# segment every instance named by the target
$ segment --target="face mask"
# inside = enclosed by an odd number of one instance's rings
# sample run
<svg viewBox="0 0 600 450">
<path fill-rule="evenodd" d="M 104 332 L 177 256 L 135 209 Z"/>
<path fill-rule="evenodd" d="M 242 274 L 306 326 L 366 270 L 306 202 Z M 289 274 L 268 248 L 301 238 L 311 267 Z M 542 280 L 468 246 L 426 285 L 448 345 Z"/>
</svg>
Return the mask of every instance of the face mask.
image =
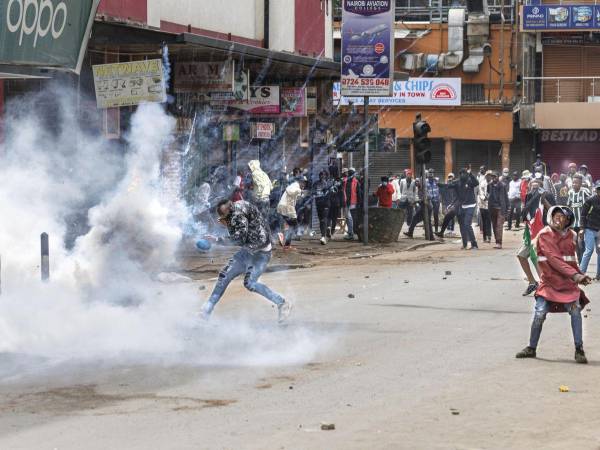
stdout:
<svg viewBox="0 0 600 450">
<path fill-rule="evenodd" d="M 383 186 L 387 186 L 388 184 L 388 182 L 383 182 L 382 184 Z"/>
</svg>

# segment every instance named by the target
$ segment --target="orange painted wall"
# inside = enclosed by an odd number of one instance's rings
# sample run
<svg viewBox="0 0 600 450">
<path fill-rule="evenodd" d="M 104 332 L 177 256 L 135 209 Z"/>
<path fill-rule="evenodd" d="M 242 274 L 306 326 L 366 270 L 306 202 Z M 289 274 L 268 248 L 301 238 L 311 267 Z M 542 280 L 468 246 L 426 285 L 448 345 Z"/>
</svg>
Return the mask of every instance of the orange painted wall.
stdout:
<svg viewBox="0 0 600 450">
<path fill-rule="evenodd" d="M 457 107 L 452 109 L 421 109 L 381 111 L 379 115 L 379 128 L 395 128 L 397 137 L 402 138 L 413 138 L 412 126 L 417 112 L 421 112 L 423 119 L 428 121 L 433 131 L 428 135 L 432 138 L 446 138 L 464 140 L 488 140 L 512 142 L 513 134 L 513 120 L 511 111 L 499 111 L 495 109 L 470 109 Z"/>
<path fill-rule="evenodd" d="M 510 103 L 514 94 L 516 75 L 517 54 L 516 49 L 516 36 L 511 40 L 511 25 L 505 25 L 503 33 L 500 25 L 491 25 L 489 42 L 492 48 L 491 58 L 485 58 L 480 67 L 480 71 L 476 73 L 465 73 L 461 65 L 452 70 L 440 72 L 437 76 L 442 77 L 455 77 L 462 78 L 462 84 L 484 84 L 486 97 L 486 101 L 489 93 L 490 102 L 500 103 L 499 89 L 500 85 L 500 76 L 496 71 L 500 72 L 501 41 L 504 42 L 503 60 L 504 74 L 504 101 Z M 404 23 L 402 27 L 417 30 L 431 28 L 431 32 L 420 39 L 395 39 L 396 55 L 405 50 L 410 53 L 419 53 L 438 54 L 447 52 L 447 24 L 440 25 L 432 24 L 425 25 Z M 396 70 L 402 71 L 400 56 L 396 60 Z M 432 76 L 418 71 L 411 73 L 411 76 Z M 513 50 L 513 67 L 511 70 L 511 45 Z M 465 60 L 469 53 L 465 47 Z M 490 61 L 493 69 L 490 68 Z"/>
</svg>

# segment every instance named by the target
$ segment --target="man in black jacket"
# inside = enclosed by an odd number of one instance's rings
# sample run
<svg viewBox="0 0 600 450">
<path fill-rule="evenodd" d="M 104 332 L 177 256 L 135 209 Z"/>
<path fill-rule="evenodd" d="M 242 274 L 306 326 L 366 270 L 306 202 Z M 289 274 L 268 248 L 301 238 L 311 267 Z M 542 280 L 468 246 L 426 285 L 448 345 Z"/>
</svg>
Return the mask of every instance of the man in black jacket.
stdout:
<svg viewBox="0 0 600 450">
<path fill-rule="evenodd" d="M 278 307 L 278 318 L 280 323 L 286 320 L 290 313 L 291 304 L 280 295 L 258 281 L 266 269 L 272 255 L 272 248 L 269 228 L 266 220 L 256 206 L 245 201 L 233 202 L 229 200 L 221 200 L 216 209 L 219 216 L 219 222 L 226 227 L 229 233 L 229 240 L 234 245 L 242 247 L 221 271 L 211 296 L 202 307 L 202 317 L 207 320 L 232 280 L 245 273 L 244 285 L 249 291 L 258 293 Z M 218 241 L 224 241 L 220 237 Z"/>
<path fill-rule="evenodd" d="M 479 182 L 471 172 L 471 170 L 462 168 L 459 173 L 459 179 L 446 185 L 440 185 L 440 187 L 446 187 L 455 191 L 457 198 L 457 214 L 459 221 L 460 228 L 463 245 L 462 249 L 467 249 L 467 245 L 470 241 L 472 250 L 479 249 L 472 226 L 473 217 L 476 206 L 476 201 L 474 188 L 478 186 Z"/>
<path fill-rule="evenodd" d="M 509 203 L 507 189 L 506 185 L 500 181 L 499 176 L 497 172 L 493 172 L 488 183 L 487 189 L 488 197 L 488 206 L 490 213 L 496 245 L 494 249 L 502 249 L 503 227 L 506 214 L 509 208 Z"/>
<path fill-rule="evenodd" d="M 581 226 L 580 237 L 583 239 L 585 247 L 581 263 L 581 271 L 586 274 L 590 260 L 595 249 L 598 256 L 597 261 L 597 269 L 596 280 L 600 280 L 600 250 L 599 246 L 600 242 L 599 238 L 600 224 L 600 180 L 595 185 L 595 194 L 586 200 L 582 208 L 581 215 Z"/>
</svg>

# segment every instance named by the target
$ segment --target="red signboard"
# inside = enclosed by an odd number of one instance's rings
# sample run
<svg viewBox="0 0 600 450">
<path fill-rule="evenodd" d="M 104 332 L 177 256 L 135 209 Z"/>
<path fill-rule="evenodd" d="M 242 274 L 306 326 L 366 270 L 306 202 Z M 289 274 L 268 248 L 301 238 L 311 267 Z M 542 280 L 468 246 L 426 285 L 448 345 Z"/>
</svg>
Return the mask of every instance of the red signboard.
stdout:
<svg viewBox="0 0 600 450">
<path fill-rule="evenodd" d="M 147 23 L 147 0 L 101 0 L 98 10 L 98 14 L 137 22 Z"/>
</svg>

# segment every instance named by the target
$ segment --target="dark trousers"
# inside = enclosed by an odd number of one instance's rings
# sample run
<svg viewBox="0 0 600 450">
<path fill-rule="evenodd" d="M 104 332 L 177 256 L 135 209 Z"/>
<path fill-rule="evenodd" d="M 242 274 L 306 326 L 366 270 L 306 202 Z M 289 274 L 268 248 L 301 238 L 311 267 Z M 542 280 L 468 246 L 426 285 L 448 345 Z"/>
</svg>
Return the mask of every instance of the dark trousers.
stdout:
<svg viewBox="0 0 600 450">
<path fill-rule="evenodd" d="M 513 220 L 515 220 L 515 227 L 520 228 L 521 205 L 522 205 L 520 198 L 515 198 L 510 200 L 510 210 L 508 220 L 508 227 L 509 231 L 512 227 Z"/>
<path fill-rule="evenodd" d="M 490 212 L 488 209 L 480 209 L 481 221 L 481 230 L 483 234 L 484 241 L 491 240 L 492 232 L 492 228 Z"/>
<path fill-rule="evenodd" d="M 296 235 L 298 227 L 298 220 L 294 218 L 290 218 L 285 216 L 283 216 L 283 218 L 287 224 L 288 228 L 285 234 L 285 245 L 287 246 L 291 245 L 292 240 L 295 235 Z"/>
<path fill-rule="evenodd" d="M 447 210 L 443 220 L 440 232 L 443 235 L 447 229 L 454 231 L 454 223 L 456 215 L 456 211 L 454 208 Z"/>
<path fill-rule="evenodd" d="M 413 220 L 414 210 L 414 205 L 409 202 L 405 201 L 406 202 L 400 202 L 398 206 L 406 211 L 406 224 L 410 226 Z"/>
<path fill-rule="evenodd" d="M 472 247 L 478 247 L 478 246 L 472 226 L 475 207 L 470 207 L 468 208 L 461 208 L 459 216 L 459 221 L 461 236 L 464 249 L 470 241 Z"/>
<path fill-rule="evenodd" d="M 489 209 L 495 239 L 497 244 L 502 245 L 503 235 L 503 227 L 505 219 L 504 213 L 500 208 L 495 208 Z"/>
<path fill-rule="evenodd" d="M 316 203 L 318 219 L 319 220 L 320 232 L 322 237 L 326 237 L 327 233 L 329 218 L 329 212 L 330 206 L 329 202 L 321 202 L 317 201 Z"/>
<path fill-rule="evenodd" d="M 422 206 L 418 206 L 409 227 L 408 234 L 412 235 L 416 226 L 421 222 L 424 221 L 424 217 L 423 210 Z M 431 234 L 432 236 L 433 232 L 431 225 L 431 218 L 432 212 L 430 207 L 428 211 L 429 216 L 429 220 L 430 236 Z"/>
<path fill-rule="evenodd" d="M 332 236 L 335 232 L 337 224 L 338 219 L 340 218 L 341 212 L 341 207 L 337 205 L 331 205 L 329 211 L 328 227 Z"/>
<path fill-rule="evenodd" d="M 435 231 L 437 232 L 439 227 L 439 220 L 440 206 L 440 202 L 438 201 L 432 201 L 432 205 L 433 217 Z"/>
</svg>

